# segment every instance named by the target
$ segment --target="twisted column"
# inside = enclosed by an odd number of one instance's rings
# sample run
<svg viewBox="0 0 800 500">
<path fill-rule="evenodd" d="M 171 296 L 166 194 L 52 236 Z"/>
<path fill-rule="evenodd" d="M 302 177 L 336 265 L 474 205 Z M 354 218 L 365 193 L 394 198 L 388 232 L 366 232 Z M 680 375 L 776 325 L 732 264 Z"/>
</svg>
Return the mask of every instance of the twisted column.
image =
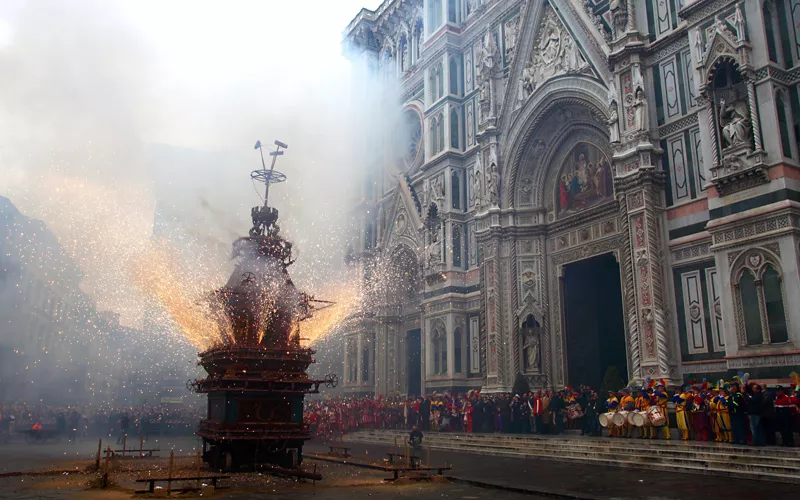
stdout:
<svg viewBox="0 0 800 500">
<path fill-rule="evenodd" d="M 715 123 L 715 105 L 713 99 L 707 97 L 705 103 L 708 125 L 707 125 L 709 134 L 713 142 L 712 153 L 712 164 L 714 168 L 719 167 L 719 140 Z"/>
<path fill-rule="evenodd" d="M 759 152 L 763 151 L 761 133 L 756 102 L 756 97 L 753 79 L 749 79 L 747 83 L 748 101 L 753 134 L 755 147 L 755 151 Z"/>
</svg>

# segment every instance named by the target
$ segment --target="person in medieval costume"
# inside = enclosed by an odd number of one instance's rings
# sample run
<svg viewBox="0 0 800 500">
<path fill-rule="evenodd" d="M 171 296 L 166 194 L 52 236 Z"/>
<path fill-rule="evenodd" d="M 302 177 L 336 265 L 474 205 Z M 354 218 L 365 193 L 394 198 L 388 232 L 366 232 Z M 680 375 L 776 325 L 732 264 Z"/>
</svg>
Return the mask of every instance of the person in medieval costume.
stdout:
<svg viewBox="0 0 800 500">
<path fill-rule="evenodd" d="M 673 403 L 675 404 L 677 425 L 681 433 L 681 439 L 685 441 L 689 439 L 690 425 L 690 420 L 689 422 L 692 401 L 692 397 L 690 391 L 690 387 L 686 385 L 684 392 L 676 393 L 673 397 Z"/>
</svg>

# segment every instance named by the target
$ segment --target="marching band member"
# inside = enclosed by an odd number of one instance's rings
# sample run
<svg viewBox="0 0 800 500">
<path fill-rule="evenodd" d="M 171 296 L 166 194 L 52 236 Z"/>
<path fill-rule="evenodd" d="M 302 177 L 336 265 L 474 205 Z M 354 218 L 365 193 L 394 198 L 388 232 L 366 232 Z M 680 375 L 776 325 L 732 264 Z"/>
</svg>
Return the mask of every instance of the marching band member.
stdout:
<svg viewBox="0 0 800 500">
<path fill-rule="evenodd" d="M 708 442 L 709 438 L 710 423 L 709 416 L 709 409 L 705 392 L 700 392 L 694 395 L 693 408 L 693 419 L 694 427 L 697 434 L 695 439 Z"/>
<path fill-rule="evenodd" d="M 646 414 L 651 405 L 651 397 L 648 393 L 648 389 L 642 388 L 640 396 L 635 400 L 635 409 L 638 411 Z M 639 437 L 640 439 L 649 438 L 655 438 L 653 428 L 649 423 L 649 419 L 646 419 L 645 425 L 642 429 Z"/>
<path fill-rule="evenodd" d="M 685 386 L 685 392 L 679 393 L 681 394 L 676 393 L 673 398 L 673 403 L 675 403 L 677 424 L 680 430 L 684 441 L 689 439 L 689 431 L 690 427 L 689 420 L 689 411 L 687 405 L 692 397 L 689 390 L 689 386 Z"/>
<path fill-rule="evenodd" d="M 716 405 L 716 422 L 718 433 L 718 441 L 732 443 L 733 439 L 730 414 L 728 407 L 728 402 L 725 388 L 720 388 L 719 393 L 713 400 Z"/>
<path fill-rule="evenodd" d="M 666 420 L 663 426 L 664 434 L 665 439 L 670 440 L 671 436 L 669 426 L 669 415 L 667 407 L 669 399 L 668 395 L 666 391 L 665 382 L 662 381 L 656 388 L 654 395 L 656 399 L 656 403 L 663 413 Z M 657 435 L 659 431 L 654 431 Z"/>
<path fill-rule="evenodd" d="M 635 403 L 634 398 L 630 395 L 630 391 L 626 388 L 621 391 L 622 395 L 622 399 L 620 401 L 620 407 L 625 411 L 629 412 L 635 410 Z M 620 429 L 620 437 L 631 438 L 631 431 L 633 426 L 629 422 L 625 422 Z"/>
<path fill-rule="evenodd" d="M 605 405 L 607 409 L 607 413 L 611 414 L 616 413 L 619 405 L 619 401 L 615 395 L 614 391 L 609 391 L 609 398 L 606 400 Z M 609 430 L 608 436 L 611 437 L 618 434 L 613 423 L 613 420 L 609 418 L 608 424 Z"/>
</svg>

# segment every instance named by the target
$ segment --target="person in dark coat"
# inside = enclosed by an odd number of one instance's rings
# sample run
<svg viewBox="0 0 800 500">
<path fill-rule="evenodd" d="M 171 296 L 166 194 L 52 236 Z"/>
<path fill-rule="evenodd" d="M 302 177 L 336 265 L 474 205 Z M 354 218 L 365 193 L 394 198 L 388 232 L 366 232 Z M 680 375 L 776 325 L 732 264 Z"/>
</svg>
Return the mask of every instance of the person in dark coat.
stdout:
<svg viewBox="0 0 800 500">
<path fill-rule="evenodd" d="M 600 434 L 599 427 L 599 402 L 597 394 L 592 391 L 588 391 L 583 403 L 581 404 L 585 411 L 581 435 L 597 436 Z"/>
<path fill-rule="evenodd" d="M 554 421 L 554 433 L 559 434 L 563 432 L 564 428 L 564 413 L 566 406 L 563 396 L 563 391 L 558 391 L 553 397 L 550 403 L 550 409 L 552 413 Z"/>
<path fill-rule="evenodd" d="M 761 426 L 761 419 L 763 410 L 764 400 L 763 394 L 761 388 L 758 384 L 752 384 L 747 387 L 745 397 L 747 401 L 747 414 L 749 421 L 752 438 L 752 446 L 764 446 L 764 437 L 763 430 Z"/>
<path fill-rule="evenodd" d="M 767 446 L 774 446 L 777 444 L 776 433 L 775 393 L 769 390 L 765 390 L 762 392 L 763 396 L 763 400 L 761 412 L 761 426 Z"/>
<path fill-rule="evenodd" d="M 731 384 L 731 394 L 727 401 L 728 410 L 729 410 L 733 435 L 733 444 L 747 445 L 747 430 L 748 422 L 747 415 L 748 403 L 741 391 L 738 383 Z"/>
<path fill-rule="evenodd" d="M 429 399 L 425 398 L 420 405 L 419 415 L 420 419 L 420 426 L 422 430 L 429 431 L 429 427 L 431 407 L 431 403 Z"/>
</svg>

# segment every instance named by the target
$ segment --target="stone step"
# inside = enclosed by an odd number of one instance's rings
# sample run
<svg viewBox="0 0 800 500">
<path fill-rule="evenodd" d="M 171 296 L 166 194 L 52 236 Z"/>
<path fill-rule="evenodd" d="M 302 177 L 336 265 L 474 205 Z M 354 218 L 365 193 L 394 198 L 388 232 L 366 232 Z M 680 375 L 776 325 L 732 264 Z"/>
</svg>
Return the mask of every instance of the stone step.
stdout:
<svg viewBox="0 0 800 500">
<path fill-rule="evenodd" d="M 553 454 L 571 452 L 578 452 L 589 454 L 607 453 L 613 455 L 624 457 L 634 452 L 645 456 L 664 457 L 676 459 L 700 459 L 708 461 L 734 462 L 742 464 L 753 463 L 795 467 L 800 471 L 800 457 L 790 457 L 774 455 L 766 455 L 752 456 L 744 454 L 731 453 L 730 451 L 717 448 L 701 450 L 690 450 L 673 447 L 651 448 L 639 447 L 637 441 L 629 440 L 630 446 L 623 448 L 609 448 L 601 445 L 589 447 L 551 446 L 552 443 L 544 443 L 534 446 L 511 446 L 500 443 L 478 443 L 466 441 L 450 441 L 439 439 L 428 439 L 425 443 L 442 449 L 465 450 L 497 450 L 523 454 L 531 452 Z M 395 444 L 393 440 L 374 438 L 361 439 L 357 437 L 356 440 L 391 446 Z"/>
<path fill-rule="evenodd" d="M 800 459 L 800 448 L 766 447 L 757 447 L 733 445 L 723 443 L 671 440 L 673 441 L 655 440 L 642 440 L 635 438 L 572 438 L 524 436 L 447 434 L 427 433 L 425 440 L 432 440 L 444 439 L 448 442 L 470 442 L 483 445 L 493 445 L 502 444 L 510 446 L 547 446 L 569 448 L 597 448 L 627 450 L 633 446 L 638 448 L 651 449 L 675 449 L 701 452 L 718 451 L 722 453 L 755 456 L 777 456 Z M 373 436 L 377 439 L 392 442 L 396 436 L 399 442 L 403 442 L 407 437 L 408 432 L 360 431 L 359 436 Z"/>
<path fill-rule="evenodd" d="M 697 458 L 673 458 L 640 453 L 636 450 L 628 450 L 627 454 L 620 454 L 608 451 L 592 452 L 560 450 L 557 452 L 541 451 L 529 449 L 522 450 L 499 447 L 471 446 L 455 448 L 442 443 L 428 443 L 432 450 L 447 451 L 460 451 L 473 454 L 535 459 L 542 459 L 639 468 L 650 470 L 724 475 L 734 477 L 780 481 L 800 484 L 800 477 L 797 473 L 800 469 L 797 464 L 787 465 L 763 464 L 742 462 L 735 460 L 725 460 L 723 456 L 713 460 Z M 363 440 L 356 435 L 349 438 L 356 443 Z M 391 445 L 392 442 L 369 440 L 371 442 Z"/>
<path fill-rule="evenodd" d="M 548 448 L 523 449 L 511 447 L 461 444 L 455 445 L 438 442 L 433 442 L 429 445 L 442 449 L 483 452 L 503 452 L 527 455 L 533 453 L 551 456 L 558 454 L 580 454 L 588 456 L 602 456 L 611 459 L 627 459 L 635 456 L 648 460 L 665 460 L 698 461 L 720 463 L 738 467 L 751 465 L 756 466 L 785 467 L 795 471 L 800 471 L 800 459 L 780 457 L 750 457 L 710 452 L 690 452 L 682 450 L 644 450 L 633 447 L 621 452 L 614 450 L 556 449 Z"/>
</svg>

